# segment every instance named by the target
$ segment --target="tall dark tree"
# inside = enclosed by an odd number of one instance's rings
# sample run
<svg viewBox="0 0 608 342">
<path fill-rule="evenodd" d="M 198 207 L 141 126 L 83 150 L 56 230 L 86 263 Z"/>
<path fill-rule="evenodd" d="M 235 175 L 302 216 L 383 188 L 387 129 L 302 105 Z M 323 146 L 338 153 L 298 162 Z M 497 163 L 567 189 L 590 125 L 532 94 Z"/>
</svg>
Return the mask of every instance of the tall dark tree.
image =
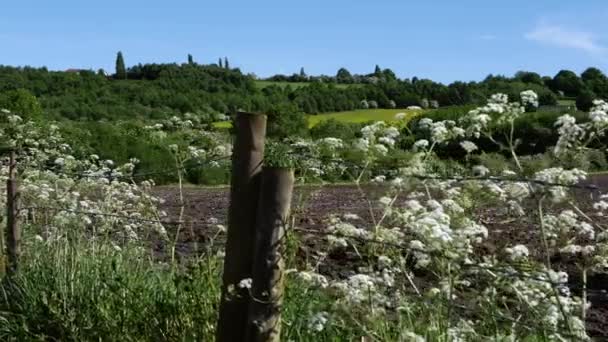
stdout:
<svg viewBox="0 0 608 342">
<path fill-rule="evenodd" d="M 230 69 L 229 63 L 227 57 L 224 57 L 224 68 L 226 69 Z"/>
<path fill-rule="evenodd" d="M 381 76 L 382 72 L 382 71 L 379 65 L 376 65 L 375 68 L 374 74 L 379 77 Z"/>
<path fill-rule="evenodd" d="M 123 55 L 121 51 L 120 50 L 117 54 L 116 61 L 116 70 L 115 77 L 118 79 L 125 79 L 127 78 L 127 74 L 124 60 Z"/>
<path fill-rule="evenodd" d="M 193 56 L 190 54 L 188 54 L 188 64 L 193 65 L 194 63 Z"/>
<path fill-rule="evenodd" d="M 223 68 L 223 62 L 221 56 L 218 60 L 218 66 L 221 68 Z"/>
</svg>

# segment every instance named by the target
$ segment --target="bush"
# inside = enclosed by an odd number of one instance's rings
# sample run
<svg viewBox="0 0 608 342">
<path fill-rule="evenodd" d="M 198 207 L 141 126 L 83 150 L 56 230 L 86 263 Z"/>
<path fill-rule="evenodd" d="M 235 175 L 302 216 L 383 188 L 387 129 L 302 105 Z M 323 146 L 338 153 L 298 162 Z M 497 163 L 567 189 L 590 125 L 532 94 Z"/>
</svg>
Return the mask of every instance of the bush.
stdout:
<svg viewBox="0 0 608 342">
<path fill-rule="evenodd" d="M 503 154 L 497 153 L 482 153 L 478 155 L 475 155 L 473 160 L 475 164 L 482 165 L 486 167 L 495 173 L 499 173 L 505 170 L 509 169 L 513 170 L 512 167 L 514 166 L 512 162 L 506 158 Z"/>
<path fill-rule="evenodd" d="M 2 93 L 0 93 L 0 109 L 7 109 L 25 119 L 40 119 L 42 112 L 42 108 L 36 97 L 27 90 L 23 89 L 18 89 Z"/>
<path fill-rule="evenodd" d="M 521 165 L 523 169 L 523 174 L 530 177 L 535 173 L 541 170 L 552 167 L 555 163 L 555 159 L 551 152 L 546 153 L 538 154 L 535 155 L 523 156 L 519 158 Z"/>
<path fill-rule="evenodd" d="M 190 168 L 194 165 L 185 165 L 187 171 L 185 176 L 187 181 L 192 184 L 205 185 L 221 185 L 230 183 L 231 171 L 229 165 L 208 166 L 200 168 Z"/>
<path fill-rule="evenodd" d="M 320 122 L 310 129 L 310 134 L 313 139 L 319 139 L 328 137 L 332 137 L 339 138 L 343 140 L 347 140 L 354 139 L 356 135 L 360 130 L 363 125 L 355 123 L 350 123 L 342 122 L 332 118 L 333 119 L 326 120 Z"/>
<path fill-rule="evenodd" d="M 294 104 L 288 103 L 281 103 L 281 104 L 273 106 L 267 111 L 268 117 L 267 132 L 267 136 L 272 138 L 283 139 L 293 137 L 308 135 L 308 123 L 304 113 L 297 108 Z"/>
<path fill-rule="evenodd" d="M 557 97 L 553 92 L 549 91 L 544 91 L 546 92 L 541 92 L 539 95 L 539 105 L 544 106 L 552 106 L 557 105 L 558 101 L 557 102 Z"/>
<path fill-rule="evenodd" d="M 590 110 L 591 109 L 593 105 L 593 101 L 596 97 L 594 93 L 588 90 L 583 90 L 576 98 L 576 105 L 578 110 L 586 112 Z"/>
</svg>

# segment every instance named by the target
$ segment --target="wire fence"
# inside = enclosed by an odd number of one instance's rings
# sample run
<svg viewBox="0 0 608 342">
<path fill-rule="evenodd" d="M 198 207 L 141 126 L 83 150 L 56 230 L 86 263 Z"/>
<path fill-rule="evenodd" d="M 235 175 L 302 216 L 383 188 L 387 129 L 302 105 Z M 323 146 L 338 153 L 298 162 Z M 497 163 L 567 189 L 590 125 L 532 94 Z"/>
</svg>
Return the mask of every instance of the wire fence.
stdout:
<svg viewBox="0 0 608 342">
<path fill-rule="evenodd" d="M 503 183 L 507 182 L 520 183 L 551 188 L 555 187 L 596 191 L 604 187 L 593 184 L 579 184 L 551 182 L 532 178 L 512 177 L 481 176 L 477 177 L 421 175 L 410 174 L 404 177 L 424 181 L 485 182 Z M 459 265 L 464 269 L 476 272 L 487 272 L 503 276 L 530 280 L 547 283 L 554 289 L 562 288 L 568 284 L 553 281 L 547 277 L 539 277 L 540 270 L 532 268 L 530 262 L 509 262 L 490 265 L 471 263 L 463 263 Z M 20 208 L 20 211 L 43 211 L 55 213 L 66 212 L 81 215 L 105 217 L 132 222 L 152 224 L 180 226 L 186 224 L 197 226 L 210 225 L 209 221 L 195 220 L 175 220 L 159 218 L 153 219 L 108 212 L 104 212 L 47 206 L 25 206 Z M 448 260 L 454 260 L 441 252 L 417 249 L 405 244 L 382 240 L 375 237 L 364 237 L 338 233 L 340 232 L 298 228 L 294 227 L 292 231 L 298 233 L 312 235 L 322 238 L 337 237 L 351 240 L 360 244 L 375 244 L 393 248 L 410 253 L 421 253 Z M 171 174 L 204 168 L 218 161 L 229 159 L 231 157 L 222 157 L 182 167 L 172 167 L 131 175 L 99 175 L 51 169 L 46 171 L 77 178 L 98 178 L 132 180 L 156 175 Z M 526 325 L 511 317 L 497 316 L 496 319 L 509 320 L 514 324 L 519 324 L 526 329 L 542 329 L 543 327 L 535 327 Z M 589 293 L 595 291 L 600 292 L 604 290 L 584 289 Z M 476 310 L 463 306 L 457 306 L 463 310 Z M 583 288 L 570 287 L 570 289 L 583 290 Z M 574 339 L 581 339 L 573 335 L 568 337 Z M 184 202 L 179 205 L 184 206 L 188 202 Z"/>
<path fill-rule="evenodd" d="M 200 161 L 179 167 L 175 166 L 155 170 L 151 170 L 144 172 L 136 172 L 126 175 L 116 169 L 105 171 L 100 174 L 94 173 L 100 171 L 82 172 L 77 172 L 66 170 L 62 170 L 56 167 L 43 169 L 43 170 L 57 174 L 72 177 L 79 179 L 98 179 L 121 180 L 145 180 L 149 177 L 163 175 L 171 175 L 176 176 L 179 172 L 183 173 L 187 172 L 200 170 L 222 161 L 229 160 L 231 156 L 225 156 L 221 157 L 213 158 L 204 161 Z"/>
</svg>

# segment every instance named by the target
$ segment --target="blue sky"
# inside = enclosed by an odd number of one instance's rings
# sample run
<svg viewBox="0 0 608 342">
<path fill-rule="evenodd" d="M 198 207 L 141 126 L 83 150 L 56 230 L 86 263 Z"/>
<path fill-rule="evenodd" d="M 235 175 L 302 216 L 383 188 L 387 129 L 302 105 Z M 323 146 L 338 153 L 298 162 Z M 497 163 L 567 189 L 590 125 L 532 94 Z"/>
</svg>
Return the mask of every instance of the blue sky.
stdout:
<svg viewBox="0 0 608 342">
<path fill-rule="evenodd" d="M 123 50 L 127 65 L 149 62 L 184 62 L 190 52 L 199 63 L 213 63 L 221 56 L 228 56 L 232 65 L 261 76 L 297 72 L 303 66 L 308 74 L 333 74 L 342 66 L 356 73 L 371 73 L 375 64 L 393 69 L 399 77 L 422 77 L 444 82 L 456 80 L 481 80 L 489 73 L 510 75 L 519 70 L 529 70 L 551 75 L 564 68 L 579 72 L 592 65 L 608 72 L 608 4 L 605 0 L 573 1 L 540 0 L 534 1 L 445 0 L 407 1 L 367 0 L 284 1 L 126 0 L 85 1 L 79 0 L 5 0 L 0 3 L 0 64 L 42 66 L 55 70 L 70 68 L 85 68 L 113 70 L 116 51 Z"/>
</svg>

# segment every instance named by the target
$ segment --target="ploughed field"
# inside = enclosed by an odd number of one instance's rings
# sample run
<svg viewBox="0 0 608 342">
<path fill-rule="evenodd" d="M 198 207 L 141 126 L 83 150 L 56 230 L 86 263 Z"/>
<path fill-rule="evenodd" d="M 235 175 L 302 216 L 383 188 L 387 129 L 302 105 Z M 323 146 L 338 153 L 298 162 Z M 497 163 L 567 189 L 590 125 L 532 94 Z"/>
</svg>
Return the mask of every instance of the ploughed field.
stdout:
<svg viewBox="0 0 608 342">
<path fill-rule="evenodd" d="M 332 215 L 357 214 L 361 219 L 353 222 L 359 227 L 371 227 L 381 214 L 381 210 L 377 205 L 377 199 L 385 193 L 383 188 L 378 186 L 366 186 L 359 188 L 353 185 L 327 185 L 323 186 L 299 186 L 294 192 L 292 207 L 292 223 L 296 227 L 295 234 L 301 242 L 297 250 L 298 261 L 304 263 L 323 243 L 324 235 L 320 234 L 328 225 L 328 220 Z M 218 232 L 217 223 L 226 225 L 229 200 L 229 187 L 214 188 L 186 187 L 183 189 L 184 203 L 184 212 L 176 252 L 178 257 L 187 259 L 200 253 L 209 247 L 218 248 L 222 246 L 225 240 L 225 234 Z M 536 222 L 530 222 L 534 218 L 532 214 L 522 219 L 516 219 L 502 215 L 494 207 L 478 211 L 477 219 L 489 229 L 489 237 L 479 248 L 499 254 L 506 247 L 521 243 L 527 245 L 535 258 L 542 260 L 541 236 Z M 592 336 L 608 339 L 608 273 L 604 274 L 589 274 L 588 279 L 588 300 L 591 304 L 587 319 L 588 332 Z M 319 272 L 336 276 L 355 269 L 365 263 L 361 256 L 354 253 L 330 253 L 324 267 L 320 268 Z M 577 198 L 583 211 L 591 213 L 591 200 L 600 194 L 608 192 L 608 175 L 597 175 L 591 177 L 585 184 L 594 186 L 597 190 L 577 189 Z M 178 221 L 180 211 L 179 196 L 179 188 L 172 186 L 162 186 L 155 189 L 156 194 L 165 200 L 163 208 L 169 215 L 168 221 Z M 567 259 L 552 259 L 553 267 L 569 272 L 569 280 L 573 293 L 579 296 L 582 285 L 580 272 Z M 168 255 L 170 247 L 159 241 L 156 246 L 160 255 Z M 425 283 L 424 274 L 417 274 L 421 285 Z M 170 229 L 172 224 L 167 227 L 170 234 L 175 234 L 175 229 Z M 534 211 L 535 207 L 532 203 L 527 210 Z"/>
</svg>

